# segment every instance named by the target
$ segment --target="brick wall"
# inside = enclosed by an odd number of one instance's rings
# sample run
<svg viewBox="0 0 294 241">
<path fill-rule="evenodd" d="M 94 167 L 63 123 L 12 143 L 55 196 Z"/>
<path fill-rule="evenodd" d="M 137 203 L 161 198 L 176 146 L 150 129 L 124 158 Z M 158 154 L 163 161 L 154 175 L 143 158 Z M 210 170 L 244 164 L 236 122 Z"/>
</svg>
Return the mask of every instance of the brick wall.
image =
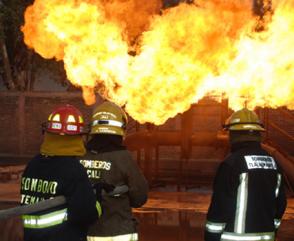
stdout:
<svg viewBox="0 0 294 241">
<path fill-rule="evenodd" d="M 18 132 L 19 128 L 19 123 L 20 121 L 18 113 L 19 113 L 19 97 L 17 96 L 11 95 L 5 96 L 7 95 L 0 95 L 0 136 L 1 134 L 0 143 L 0 153 L 8 153 L 19 152 L 19 140 L 20 136 Z"/>
<path fill-rule="evenodd" d="M 83 101 L 80 93 L 64 92 L 0 92 L 0 155 L 26 155 L 31 156 L 38 152 L 42 140 L 41 129 L 41 123 L 45 121 L 52 110 L 59 105 L 67 103 L 77 106 L 83 113 L 87 122 L 88 122 L 93 107 L 86 106 Z M 222 105 L 211 100 L 207 99 L 192 107 L 187 118 L 193 118 L 191 132 L 204 131 L 217 131 L 221 129 L 222 117 Z M 294 136 L 294 126 L 293 119 L 282 118 L 278 111 L 271 110 L 269 114 L 271 121 L 277 124 L 287 131 L 290 135 Z M 183 123 L 182 119 L 184 115 L 179 115 L 174 118 L 169 119 L 164 125 L 154 128 L 159 130 L 170 131 L 181 131 Z M 179 147 L 160 147 L 160 158 L 178 157 L 180 152 Z M 207 155 L 212 154 L 215 148 L 211 147 L 193 147 L 192 151 L 193 155 L 203 158 Z M 271 130 L 270 135 L 277 139 L 282 146 L 284 143 L 288 150 L 293 151 L 293 144 L 283 136 L 279 136 L 274 130 Z M 128 126 L 128 133 L 136 131 L 136 123 L 131 120 Z M 146 129 L 147 125 L 140 125 L 138 129 Z M 101 99 L 96 102 L 100 103 Z"/>
<path fill-rule="evenodd" d="M 93 107 L 86 106 L 83 101 L 80 93 L 55 93 L 35 92 L 29 93 L 7 92 L 0 92 L 0 154 L 3 155 L 9 154 L 10 155 L 26 155 L 31 156 L 38 152 L 42 140 L 41 125 L 42 122 L 46 121 L 48 116 L 52 110 L 60 105 L 68 103 L 73 105 L 79 108 L 85 116 L 86 121 L 88 121 Z"/>
</svg>

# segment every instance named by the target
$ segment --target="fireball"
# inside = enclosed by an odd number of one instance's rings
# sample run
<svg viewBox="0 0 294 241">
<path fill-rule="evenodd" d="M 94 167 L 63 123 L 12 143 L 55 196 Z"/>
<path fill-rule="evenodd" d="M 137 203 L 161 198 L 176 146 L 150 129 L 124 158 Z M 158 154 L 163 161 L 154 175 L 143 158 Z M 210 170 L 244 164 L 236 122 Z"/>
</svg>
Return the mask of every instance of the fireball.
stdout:
<svg viewBox="0 0 294 241">
<path fill-rule="evenodd" d="M 160 11 L 160 0 L 149 1 L 145 4 L 138 0 L 35 0 L 34 4 L 28 7 L 25 14 L 25 24 L 22 29 L 25 43 L 46 59 L 53 58 L 63 61 L 67 76 L 71 83 L 82 88 L 86 104 L 95 103 L 95 94 L 98 93 L 103 97 L 125 107 L 128 114 L 141 123 L 149 122 L 158 125 L 163 124 L 167 119 L 185 111 L 204 96 L 219 95 L 228 97 L 231 108 L 238 109 L 246 103 L 249 108 L 286 106 L 294 110 L 294 73 L 293 69 L 294 57 L 293 45 L 294 41 L 294 2 L 289 0 L 281 1 L 274 5 L 273 14 L 263 19 L 263 31 L 256 31 L 256 27 L 260 20 L 252 14 L 252 1 L 217 0 L 205 1 L 197 1 L 197 4 L 187 4 L 183 3 L 176 7 Z"/>
</svg>

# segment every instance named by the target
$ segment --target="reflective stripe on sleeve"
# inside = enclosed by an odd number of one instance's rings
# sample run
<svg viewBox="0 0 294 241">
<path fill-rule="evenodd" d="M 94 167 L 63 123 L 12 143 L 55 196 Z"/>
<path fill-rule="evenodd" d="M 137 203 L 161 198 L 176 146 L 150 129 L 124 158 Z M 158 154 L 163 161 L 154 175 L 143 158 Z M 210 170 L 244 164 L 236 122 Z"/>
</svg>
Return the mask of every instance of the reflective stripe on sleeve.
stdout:
<svg viewBox="0 0 294 241">
<path fill-rule="evenodd" d="M 224 232 L 221 237 L 221 241 L 229 241 L 233 240 L 242 241 L 260 241 L 265 240 L 274 241 L 275 237 L 274 233 L 273 232 L 265 233 L 258 233 L 244 234 L 230 233 Z"/>
<path fill-rule="evenodd" d="M 222 233 L 226 225 L 226 223 L 218 223 L 207 221 L 206 224 L 206 229 L 208 232 L 215 233 Z"/>
<path fill-rule="evenodd" d="M 241 174 L 240 175 L 240 183 L 238 188 L 237 199 L 237 204 L 236 208 L 235 221 L 234 232 L 237 233 L 244 233 L 245 229 L 246 216 L 247 208 L 248 188 L 248 175 L 247 173 L 243 173 Z"/>
<path fill-rule="evenodd" d="M 102 214 L 102 208 L 99 202 L 97 200 L 96 203 L 96 208 L 98 213 L 98 217 L 100 217 Z"/>
<path fill-rule="evenodd" d="M 45 228 L 57 225 L 62 223 L 67 220 L 67 209 L 63 209 L 61 210 L 55 211 L 48 214 L 38 216 L 36 215 L 24 215 L 22 216 L 23 222 L 25 228 Z"/>
<path fill-rule="evenodd" d="M 278 229 L 280 227 L 281 221 L 280 219 L 274 219 L 274 224 L 276 229 Z"/>
<path fill-rule="evenodd" d="M 279 191 L 281 183 L 281 174 L 277 174 L 277 184 L 275 192 L 275 196 L 278 197 L 279 193 Z"/>
</svg>

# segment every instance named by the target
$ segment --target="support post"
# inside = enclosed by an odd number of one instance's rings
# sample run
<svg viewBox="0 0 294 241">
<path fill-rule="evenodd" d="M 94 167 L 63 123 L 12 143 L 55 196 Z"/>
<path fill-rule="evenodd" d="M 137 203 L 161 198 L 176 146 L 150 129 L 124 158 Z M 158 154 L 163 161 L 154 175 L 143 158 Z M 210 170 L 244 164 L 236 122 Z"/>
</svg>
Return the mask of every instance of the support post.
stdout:
<svg viewBox="0 0 294 241">
<path fill-rule="evenodd" d="M 14 90 L 15 88 L 15 86 L 12 77 L 11 69 L 10 64 L 6 47 L 5 43 L 1 38 L 0 40 L 1 56 L 2 56 L 3 62 L 4 71 L 6 80 L 7 88 L 10 90 Z"/>
</svg>

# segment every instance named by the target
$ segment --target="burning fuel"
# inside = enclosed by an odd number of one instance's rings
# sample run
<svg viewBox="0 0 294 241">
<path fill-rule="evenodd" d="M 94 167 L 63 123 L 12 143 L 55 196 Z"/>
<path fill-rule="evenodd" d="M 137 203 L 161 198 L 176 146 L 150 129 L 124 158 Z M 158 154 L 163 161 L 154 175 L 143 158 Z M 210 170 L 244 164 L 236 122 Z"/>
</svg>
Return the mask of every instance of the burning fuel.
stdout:
<svg viewBox="0 0 294 241">
<path fill-rule="evenodd" d="M 147 122 L 162 124 L 169 118 L 188 109 L 191 104 L 208 95 L 222 95 L 230 98 L 230 107 L 237 110 L 246 102 L 248 107 L 264 106 L 271 107 L 285 106 L 294 110 L 294 53 L 293 49 L 294 39 L 294 2 L 290 0 L 280 1 L 273 5 L 273 15 L 263 19 L 263 31 L 256 31 L 258 18 L 252 14 L 252 1 L 221 0 L 199 1 L 195 4 L 181 4 L 176 7 L 164 10 L 159 14 L 160 0 L 145 1 L 143 5 L 141 0 L 35 0 L 34 4 L 26 9 L 23 29 L 25 43 L 45 58 L 53 58 L 63 61 L 68 79 L 75 85 L 83 89 L 85 102 L 89 104 L 94 102 L 96 92 L 120 105 L 124 105 L 128 113 L 135 119 L 142 123 Z"/>
</svg>

